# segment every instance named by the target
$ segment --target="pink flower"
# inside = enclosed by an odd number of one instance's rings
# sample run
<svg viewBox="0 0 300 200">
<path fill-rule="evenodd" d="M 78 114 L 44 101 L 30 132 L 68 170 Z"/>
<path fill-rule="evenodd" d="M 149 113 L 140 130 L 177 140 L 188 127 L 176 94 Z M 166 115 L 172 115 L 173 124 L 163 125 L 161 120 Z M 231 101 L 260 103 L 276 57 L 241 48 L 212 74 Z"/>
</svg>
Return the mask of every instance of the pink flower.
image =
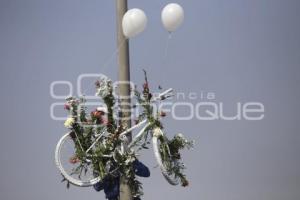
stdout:
<svg viewBox="0 0 300 200">
<path fill-rule="evenodd" d="M 64 107 L 65 110 L 70 110 L 70 105 L 69 104 L 65 104 Z"/>
</svg>

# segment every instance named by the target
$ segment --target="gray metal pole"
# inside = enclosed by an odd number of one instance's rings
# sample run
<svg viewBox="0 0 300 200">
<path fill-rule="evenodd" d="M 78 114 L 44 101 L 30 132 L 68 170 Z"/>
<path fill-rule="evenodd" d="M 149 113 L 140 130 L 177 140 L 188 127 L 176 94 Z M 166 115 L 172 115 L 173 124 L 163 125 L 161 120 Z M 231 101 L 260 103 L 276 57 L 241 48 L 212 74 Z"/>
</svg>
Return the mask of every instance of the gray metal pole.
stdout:
<svg viewBox="0 0 300 200">
<path fill-rule="evenodd" d="M 130 128 L 131 124 L 131 120 L 130 115 L 131 115 L 130 108 L 131 108 L 129 96 L 130 96 L 130 87 L 129 83 L 130 79 L 130 72 L 129 49 L 129 42 L 125 37 L 122 30 L 122 19 L 128 8 L 127 5 L 127 0 L 116 0 L 117 24 L 117 44 L 119 49 L 118 53 L 119 75 L 119 82 L 120 80 L 119 89 L 119 93 L 121 100 L 121 110 L 120 117 L 121 123 L 123 128 Z M 121 177 L 120 188 L 120 200 L 132 200 L 132 197 L 129 185 L 126 182 L 126 177 Z M 131 138 L 131 134 L 129 134 L 128 139 L 130 142 Z"/>
</svg>

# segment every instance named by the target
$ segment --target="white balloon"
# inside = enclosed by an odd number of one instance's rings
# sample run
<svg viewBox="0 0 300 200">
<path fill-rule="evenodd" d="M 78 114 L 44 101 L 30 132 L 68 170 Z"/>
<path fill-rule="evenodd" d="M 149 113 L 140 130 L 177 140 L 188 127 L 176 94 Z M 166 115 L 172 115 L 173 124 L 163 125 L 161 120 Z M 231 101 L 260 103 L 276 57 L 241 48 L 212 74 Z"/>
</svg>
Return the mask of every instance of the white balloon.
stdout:
<svg viewBox="0 0 300 200">
<path fill-rule="evenodd" d="M 136 8 L 135 8 L 127 11 L 123 17 L 122 23 L 123 33 L 127 38 L 131 38 L 136 36 L 145 30 L 147 23 L 147 17 L 143 10 Z"/>
<path fill-rule="evenodd" d="M 178 4 L 174 3 L 169 3 L 171 4 L 166 5 L 162 11 L 161 18 L 164 26 L 167 31 L 172 32 L 176 30 L 182 23 L 184 19 L 184 11 L 182 7 Z"/>
</svg>

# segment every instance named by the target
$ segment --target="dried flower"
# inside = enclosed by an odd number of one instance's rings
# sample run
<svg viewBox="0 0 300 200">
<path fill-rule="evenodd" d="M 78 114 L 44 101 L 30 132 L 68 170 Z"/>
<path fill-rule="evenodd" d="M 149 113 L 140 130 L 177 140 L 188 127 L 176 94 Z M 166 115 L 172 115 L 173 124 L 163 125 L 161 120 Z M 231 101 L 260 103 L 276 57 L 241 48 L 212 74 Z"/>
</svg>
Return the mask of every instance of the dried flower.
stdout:
<svg viewBox="0 0 300 200">
<path fill-rule="evenodd" d="M 66 110 L 70 110 L 70 105 L 68 104 L 64 104 L 64 109 Z"/>
<path fill-rule="evenodd" d="M 75 164 L 79 162 L 81 160 L 76 156 L 72 156 L 69 160 L 69 161 L 71 164 Z"/>
<path fill-rule="evenodd" d="M 190 186 L 189 185 L 189 184 L 188 180 L 184 178 L 182 181 L 182 184 L 180 184 L 184 187 Z"/>
<path fill-rule="evenodd" d="M 100 81 L 98 79 L 95 83 L 95 85 L 97 88 L 100 87 Z"/>
<path fill-rule="evenodd" d="M 145 90 L 149 89 L 148 83 L 144 83 L 143 86 L 144 91 Z"/>
<path fill-rule="evenodd" d="M 75 132 L 71 131 L 73 132 L 70 132 L 69 136 L 70 134 L 70 136 L 73 140 L 76 139 L 76 135 Z"/>
<path fill-rule="evenodd" d="M 104 113 L 100 111 L 96 111 L 92 112 L 92 114 L 95 118 L 100 119 L 101 119 Z"/>
<path fill-rule="evenodd" d="M 161 110 L 160 115 L 161 117 L 165 117 L 166 116 L 166 112 L 162 111 Z"/>
</svg>

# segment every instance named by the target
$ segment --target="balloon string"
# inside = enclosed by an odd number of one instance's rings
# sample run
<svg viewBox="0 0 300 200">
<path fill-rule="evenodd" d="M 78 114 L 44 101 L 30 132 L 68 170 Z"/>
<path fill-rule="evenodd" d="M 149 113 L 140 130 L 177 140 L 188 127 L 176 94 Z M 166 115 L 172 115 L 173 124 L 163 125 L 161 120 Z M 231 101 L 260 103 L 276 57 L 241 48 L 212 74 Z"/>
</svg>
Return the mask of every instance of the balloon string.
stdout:
<svg viewBox="0 0 300 200">
<path fill-rule="evenodd" d="M 121 44 L 118 46 L 106 60 L 102 65 L 103 66 L 99 68 L 102 70 L 103 70 L 107 67 L 112 63 L 114 57 L 118 54 L 121 47 L 123 47 L 127 40 L 123 40 Z M 85 89 L 81 94 L 84 95 L 88 89 L 90 89 L 92 85 L 94 85 L 96 80 L 98 79 L 95 79 L 95 81 L 90 83 L 88 87 L 86 88 Z"/>
<path fill-rule="evenodd" d="M 170 41 L 172 38 L 172 32 L 169 32 L 168 37 L 166 41 L 164 52 L 163 60 L 163 64 L 166 64 L 168 53 Z"/>
</svg>

